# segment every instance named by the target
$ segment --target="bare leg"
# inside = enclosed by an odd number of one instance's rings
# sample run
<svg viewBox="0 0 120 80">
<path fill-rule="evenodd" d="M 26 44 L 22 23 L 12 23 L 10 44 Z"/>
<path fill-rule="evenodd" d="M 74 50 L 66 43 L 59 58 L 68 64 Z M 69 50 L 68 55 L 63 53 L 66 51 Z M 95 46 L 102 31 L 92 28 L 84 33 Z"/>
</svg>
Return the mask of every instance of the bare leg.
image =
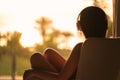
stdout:
<svg viewBox="0 0 120 80">
<path fill-rule="evenodd" d="M 44 71 L 57 72 L 57 70 L 51 65 L 52 64 L 48 62 L 44 57 L 44 56 L 39 53 L 34 53 L 31 57 L 30 62 L 31 60 L 31 67 L 34 69 L 43 70 Z"/>
<path fill-rule="evenodd" d="M 44 55 L 47 60 L 59 71 L 61 71 L 61 70 L 64 66 L 66 62 L 66 61 L 56 50 L 49 48 L 45 50 Z"/>
</svg>

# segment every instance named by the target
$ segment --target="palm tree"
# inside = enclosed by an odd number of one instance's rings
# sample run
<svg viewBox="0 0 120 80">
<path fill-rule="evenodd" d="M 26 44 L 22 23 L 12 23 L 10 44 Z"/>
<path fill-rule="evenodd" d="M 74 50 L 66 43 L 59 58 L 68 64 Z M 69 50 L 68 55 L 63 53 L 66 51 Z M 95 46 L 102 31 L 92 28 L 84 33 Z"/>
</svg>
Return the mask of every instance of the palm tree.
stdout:
<svg viewBox="0 0 120 80">
<path fill-rule="evenodd" d="M 16 55 L 17 51 L 21 46 L 20 42 L 19 42 L 21 37 L 21 33 L 17 32 L 15 32 L 12 34 L 8 32 L 7 35 L 7 48 L 9 52 L 10 54 L 11 52 L 12 58 L 12 73 L 11 77 L 12 75 L 12 80 L 15 80 L 16 66 Z"/>
<path fill-rule="evenodd" d="M 36 22 L 38 25 L 39 26 L 35 28 L 39 31 L 43 38 L 43 42 L 45 40 L 45 36 L 47 31 L 46 31 L 49 26 L 52 22 L 53 21 L 48 18 L 49 17 L 42 16 L 41 18 L 36 20 Z"/>
</svg>

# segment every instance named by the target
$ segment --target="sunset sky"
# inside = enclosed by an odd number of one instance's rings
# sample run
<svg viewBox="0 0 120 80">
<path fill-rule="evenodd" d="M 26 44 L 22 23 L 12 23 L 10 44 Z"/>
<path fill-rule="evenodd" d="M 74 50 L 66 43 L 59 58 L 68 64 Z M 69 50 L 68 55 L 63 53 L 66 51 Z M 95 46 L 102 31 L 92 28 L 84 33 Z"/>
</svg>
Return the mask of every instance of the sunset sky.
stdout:
<svg viewBox="0 0 120 80">
<path fill-rule="evenodd" d="M 35 21 L 37 19 L 41 17 L 41 16 L 45 16 L 50 18 L 53 22 L 53 26 L 58 29 L 66 31 L 70 31 L 74 33 L 74 34 L 78 33 L 76 31 L 76 18 L 78 14 L 83 8 L 87 6 L 92 5 L 92 2 L 89 2 L 92 0 L 0 0 L 0 31 L 4 32 L 8 31 L 12 31 L 17 30 L 17 31 L 22 32 L 22 37 L 21 41 L 23 46 L 32 46 L 34 43 L 39 42 L 42 40 L 39 38 L 39 34 L 37 30 L 34 29 L 34 26 L 36 26 Z M 76 41 L 77 44 L 78 39 L 76 38 L 78 36 L 75 36 L 75 37 L 72 41 L 72 38 L 71 41 L 73 44 L 70 45 L 74 45 L 75 43 L 75 42 L 72 42 L 73 41 L 77 40 Z"/>
</svg>

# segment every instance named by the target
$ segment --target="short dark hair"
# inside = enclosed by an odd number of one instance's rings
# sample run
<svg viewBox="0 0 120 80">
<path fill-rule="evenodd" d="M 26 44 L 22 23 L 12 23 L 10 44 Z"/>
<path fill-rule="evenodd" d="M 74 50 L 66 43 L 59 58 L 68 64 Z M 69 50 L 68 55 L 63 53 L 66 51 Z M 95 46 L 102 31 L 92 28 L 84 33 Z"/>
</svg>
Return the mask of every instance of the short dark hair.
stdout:
<svg viewBox="0 0 120 80">
<path fill-rule="evenodd" d="M 82 30 L 85 35 L 86 38 L 91 37 L 105 37 L 107 28 L 108 27 L 108 23 L 107 16 L 103 10 L 101 8 L 93 6 L 88 6 L 90 7 L 87 7 L 81 11 L 79 15 L 78 14 L 78 18 L 81 18 L 77 20 L 79 21 L 78 22 L 80 25 Z"/>
</svg>

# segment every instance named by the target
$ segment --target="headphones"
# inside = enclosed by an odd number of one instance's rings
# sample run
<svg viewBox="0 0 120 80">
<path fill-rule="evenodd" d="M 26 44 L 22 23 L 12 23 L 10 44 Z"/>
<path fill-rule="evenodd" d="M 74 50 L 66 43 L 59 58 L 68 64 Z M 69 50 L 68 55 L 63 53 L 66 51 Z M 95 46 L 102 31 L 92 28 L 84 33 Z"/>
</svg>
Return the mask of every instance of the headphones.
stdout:
<svg viewBox="0 0 120 80">
<path fill-rule="evenodd" d="M 77 18 L 77 22 L 76 25 L 78 30 L 81 31 L 82 29 L 81 30 L 80 19 L 80 12 Z"/>
</svg>

